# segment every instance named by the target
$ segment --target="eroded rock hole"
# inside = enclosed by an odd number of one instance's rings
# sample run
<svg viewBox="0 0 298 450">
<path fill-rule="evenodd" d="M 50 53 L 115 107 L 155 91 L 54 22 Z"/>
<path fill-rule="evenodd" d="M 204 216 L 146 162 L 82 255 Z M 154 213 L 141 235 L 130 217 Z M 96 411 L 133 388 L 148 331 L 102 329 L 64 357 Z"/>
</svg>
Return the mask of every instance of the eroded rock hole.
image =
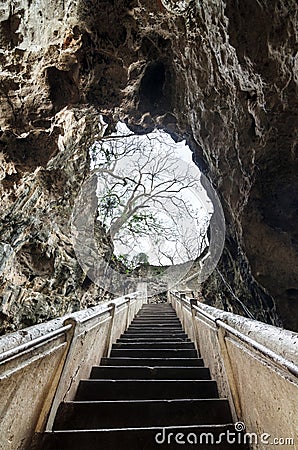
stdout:
<svg viewBox="0 0 298 450">
<path fill-rule="evenodd" d="M 25 244 L 19 252 L 17 256 L 24 273 L 29 277 L 36 276 L 42 276 L 52 274 L 54 269 L 54 257 L 48 256 L 39 244 L 29 243 Z"/>
<path fill-rule="evenodd" d="M 21 22 L 21 16 L 24 12 L 23 10 L 16 14 L 10 15 L 8 19 L 0 23 L 0 45 L 7 48 L 11 50 L 12 49 L 21 43 L 23 39 L 20 33 L 17 32 Z"/>
<path fill-rule="evenodd" d="M 143 78 L 141 82 L 140 91 L 140 109 L 144 111 L 154 111 L 163 104 L 164 100 L 164 87 L 166 79 L 166 72 L 164 64 L 161 62 L 155 62 L 148 66 L 146 70 Z"/>
<path fill-rule="evenodd" d="M 79 101 L 79 92 L 78 87 L 74 79 L 74 75 L 75 69 L 68 71 L 64 71 L 60 70 L 55 67 L 49 67 L 47 70 L 47 75 L 48 81 L 50 88 L 50 95 L 51 101 L 56 111 L 57 110 L 70 103 L 73 104 Z"/>
</svg>

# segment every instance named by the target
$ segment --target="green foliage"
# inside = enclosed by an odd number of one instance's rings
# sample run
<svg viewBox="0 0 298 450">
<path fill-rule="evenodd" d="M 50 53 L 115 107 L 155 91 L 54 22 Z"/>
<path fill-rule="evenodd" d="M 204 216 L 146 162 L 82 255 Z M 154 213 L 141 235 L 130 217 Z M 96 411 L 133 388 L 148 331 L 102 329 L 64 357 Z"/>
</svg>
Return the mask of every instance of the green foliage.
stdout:
<svg viewBox="0 0 298 450">
<path fill-rule="evenodd" d="M 134 257 L 133 261 L 136 266 L 141 265 L 149 265 L 149 259 L 147 254 L 143 252 L 140 253 Z"/>
<path fill-rule="evenodd" d="M 153 212 L 145 211 L 143 212 L 141 211 L 135 214 L 129 219 L 125 225 L 125 230 L 135 235 L 148 235 L 148 233 L 161 231 L 164 229 L 161 223 Z"/>
<path fill-rule="evenodd" d="M 118 195 L 110 190 L 108 190 L 105 194 L 105 195 L 100 198 L 98 202 L 98 208 L 100 215 L 104 220 L 108 217 L 113 217 L 115 211 L 119 209 L 120 203 L 120 199 Z"/>
<path fill-rule="evenodd" d="M 130 273 L 134 271 L 138 266 L 143 265 L 149 265 L 149 263 L 148 255 L 142 252 L 136 255 L 131 259 L 128 254 L 121 254 L 117 256 L 113 255 L 114 261 L 118 261 L 119 262 L 125 266 L 125 273 Z"/>
<path fill-rule="evenodd" d="M 131 273 L 135 267 L 133 263 L 133 261 L 131 261 L 128 254 L 121 254 L 117 256 L 114 256 L 115 260 L 117 260 L 122 264 L 125 266 L 125 273 Z"/>
</svg>

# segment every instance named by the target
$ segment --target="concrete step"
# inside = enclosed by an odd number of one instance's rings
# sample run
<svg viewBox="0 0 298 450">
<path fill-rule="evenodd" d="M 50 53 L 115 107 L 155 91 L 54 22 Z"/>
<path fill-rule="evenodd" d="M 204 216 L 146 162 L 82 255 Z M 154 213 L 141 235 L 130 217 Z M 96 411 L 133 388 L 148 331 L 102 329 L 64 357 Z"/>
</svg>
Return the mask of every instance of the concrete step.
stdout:
<svg viewBox="0 0 298 450">
<path fill-rule="evenodd" d="M 133 326 L 129 327 L 128 333 L 161 333 L 166 334 L 171 333 L 184 333 L 182 327 L 147 327 L 149 326 L 144 327 L 140 325 L 141 326 Z"/>
<path fill-rule="evenodd" d="M 143 316 L 147 316 L 158 317 L 162 318 L 165 316 L 172 316 L 177 318 L 178 317 L 174 309 L 165 309 L 156 311 L 154 310 L 143 310 L 143 309 L 139 311 L 139 312 L 135 317 Z"/>
<path fill-rule="evenodd" d="M 120 342 L 113 344 L 112 349 L 165 349 L 163 348 L 172 349 L 195 349 L 195 345 L 191 342 L 168 342 L 164 343 L 164 341 L 162 342 L 128 342 L 130 343 L 124 342 Z"/>
<path fill-rule="evenodd" d="M 160 317 L 160 312 L 154 313 L 154 311 L 145 311 L 141 310 L 135 317 L 147 316 L 150 317 Z M 177 317 L 177 314 L 172 310 L 168 311 L 162 311 L 163 317 Z"/>
<path fill-rule="evenodd" d="M 190 342 L 192 341 L 188 338 L 177 338 L 158 337 L 160 338 L 152 337 L 141 338 L 129 337 L 122 337 L 124 338 L 120 338 L 115 342 L 119 343 L 124 342 L 122 343 L 145 342 L 149 343 L 152 342 L 161 343 L 163 342 L 168 343 L 166 342 L 173 343 Z"/>
<path fill-rule="evenodd" d="M 110 358 L 102 358 L 100 362 L 103 366 L 148 366 L 152 367 L 159 366 L 184 366 L 195 367 L 199 366 L 200 367 L 204 366 L 203 359 L 199 358 L 144 358 L 146 357 L 141 358 L 113 357 L 114 358 L 108 357 Z"/>
<path fill-rule="evenodd" d="M 232 419 L 228 402 L 226 399 L 213 399 L 187 400 L 183 399 L 179 400 L 147 400 L 93 401 L 84 401 L 62 402 L 59 406 L 54 424 L 54 430 L 69 430 L 110 428 L 131 427 L 155 427 L 177 425 L 193 425 L 198 424 L 205 425 L 231 423 Z"/>
<path fill-rule="evenodd" d="M 152 335 L 163 336 L 169 336 L 177 335 L 184 336 L 186 335 L 184 331 L 180 328 L 176 329 L 164 329 L 158 328 L 160 329 L 154 328 L 146 328 L 148 329 L 142 328 L 129 328 L 125 333 L 125 335 L 129 335 L 142 334 L 147 335 L 152 337 Z"/>
<path fill-rule="evenodd" d="M 40 443 L 41 450 L 90 450 L 94 449 L 113 450 L 142 450 L 157 450 L 161 448 L 167 448 L 170 450 L 193 450 L 197 448 L 201 450 L 228 450 L 232 449 L 243 450 L 249 448 L 244 445 L 240 444 L 242 438 L 240 433 L 236 433 L 235 438 L 235 443 L 227 442 L 228 433 L 235 433 L 235 427 L 231 424 L 225 424 L 221 425 L 198 425 L 165 427 L 162 429 L 157 427 L 93 430 L 58 431 L 45 433 Z"/>
<path fill-rule="evenodd" d="M 165 326 L 147 326 L 137 325 L 135 326 L 130 326 L 128 330 L 127 329 L 127 333 L 152 333 L 165 333 L 163 334 L 172 333 L 184 333 L 184 331 L 181 326 L 173 327 L 172 325 L 171 327 Z"/>
<path fill-rule="evenodd" d="M 161 319 L 164 320 L 172 320 L 176 319 L 180 320 L 175 313 L 164 313 L 154 314 L 144 313 L 135 316 L 135 319 L 139 319 L 154 320 L 154 321 L 157 320 Z"/>
<path fill-rule="evenodd" d="M 134 319 L 131 324 L 130 326 L 141 326 L 139 325 L 146 326 L 155 326 L 153 327 L 160 326 L 170 326 L 168 327 L 175 326 L 180 326 L 181 328 L 181 322 L 178 320 L 157 320 L 153 321 L 152 319 L 148 320 L 144 319 L 139 318 L 141 319 Z"/>
<path fill-rule="evenodd" d="M 144 379 L 150 379 L 173 380 L 177 379 L 196 380 L 208 380 L 211 378 L 209 369 L 204 367 L 192 367 L 184 366 L 180 367 L 178 366 L 174 367 L 160 366 L 156 367 L 136 366 L 94 366 L 91 371 L 90 379 Z"/>
<path fill-rule="evenodd" d="M 177 315 L 173 309 L 165 309 L 165 308 L 161 310 L 157 310 L 143 309 L 138 313 L 136 317 L 145 316 L 159 317 L 168 316 L 177 317 Z"/>
<path fill-rule="evenodd" d="M 153 311 L 155 310 L 159 307 L 165 307 L 174 311 L 172 304 L 171 304 L 167 302 L 162 302 L 164 303 L 155 304 L 151 303 L 145 304 L 143 305 L 140 311 L 147 310 L 145 309 L 150 309 L 150 307 Z"/>
<path fill-rule="evenodd" d="M 151 400 L 163 399 L 167 400 L 174 399 L 195 399 L 218 398 L 218 394 L 216 382 L 212 380 L 121 380 L 89 380 L 81 380 L 79 384 L 75 399 L 77 401 L 115 400 Z"/>
<path fill-rule="evenodd" d="M 168 348 L 160 349 L 147 349 L 141 348 L 139 349 L 112 349 L 110 356 L 113 357 L 118 357 L 141 358 L 194 358 L 198 356 L 196 349 L 166 349 Z"/>
<path fill-rule="evenodd" d="M 146 316 L 155 318 L 159 317 L 160 318 L 169 317 L 173 317 L 177 318 L 178 317 L 174 310 L 165 310 L 163 311 L 156 311 L 158 312 L 150 311 L 141 311 L 134 317 L 144 317 Z"/>
<path fill-rule="evenodd" d="M 139 327 L 151 329 L 161 329 L 159 328 L 166 329 L 181 329 L 182 331 L 182 326 L 179 322 L 174 324 L 168 323 L 161 323 L 157 322 L 153 324 L 152 322 L 148 323 L 146 322 L 143 322 L 139 323 L 132 323 L 129 327 L 130 330 Z"/>
<path fill-rule="evenodd" d="M 141 310 L 143 311 L 149 309 L 151 309 L 155 311 L 158 309 L 166 308 L 169 309 L 173 310 L 173 309 L 172 305 L 166 302 L 162 303 L 156 304 L 150 303 L 152 304 L 145 304 L 143 305 Z"/>
<path fill-rule="evenodd" d="M 147 339 L 158 338 L 160 339 L 167 338 L 175 340 L 176 339 L 187 339 L 188 335 L 183 332 L 179 332 L 168 334 L 169 333 L 159 332 L 158 334 L 154 332 L 148 332 L 144 333 L 140 331 L 130 333 L 129 331 L 124 333 L 121 336 L 121 338 L 131 338 L 129 339 L 136 338 L 143 338 Z"/>
<path fill-rule="evenodd" d="M 134 337 L 137 335 L 139 335 L 151 337 L 169 337 L 173 338 L 178 336 L 179 337 L 188 337 L 186 333 L 183 331 L 173 331 L 169 332 L 161 330 L 146 330 L 146 331 L 138 329 L 139 330 L 133 330 L 127 329 L 129 330 L 124 333 L 123 333 L 121 337 L 133 336 Z"/>
<path fill-rule="evenodd" d="M 177 322 L 181 323 L 179 318 L 175 315 L 166 317 L 164 315 L 161 317 L 157 317 L 159 316 L 154 317 L 140 316 L 136 316 L 133 320 L 133 322 L 141 321 L 144 322 L 149 322 L 149 321 L 154 323 L 157 322 Z"/>
</svg>

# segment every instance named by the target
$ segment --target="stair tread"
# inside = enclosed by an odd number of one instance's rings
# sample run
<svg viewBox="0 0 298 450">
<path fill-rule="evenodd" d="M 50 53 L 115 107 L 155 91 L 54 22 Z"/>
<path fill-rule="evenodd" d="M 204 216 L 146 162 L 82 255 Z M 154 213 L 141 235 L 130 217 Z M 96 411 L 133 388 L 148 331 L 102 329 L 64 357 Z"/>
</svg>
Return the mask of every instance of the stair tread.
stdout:
<svg viewBox="0 0 298 450">
<path fill-rule="evenodd" d="M 122 343 L 129 342 L 127 343 L 132 342 L 130 343 L 137 342 L 164 342 L 175 343 L 186 342 L 190 342 L 192 341 L 188 338 L 178 338 L 174 339 L 168 338 L 136 338 L 132 337 L 134 338 L 120 338 L 115 342 L 124 342 Z"/>
<path fill-rule="evenodd" d="M 174 425 L 179 422 L 183 425 L 188 425 L 192 423 L 208 424 L 231 423 L 232 419 L 228 402 L 226 399 L 162 399 L 130 400 L 110 400 L 88 401 L 74 401 L 60 404 L 56 417 L 54 425 L 54 429 L 82 429 L 136 427 L 149 426 L 161 426 Z"/>
<path fill-rule="evenodd" d="M 197 355 L 197 351 L 194 349 L 168 349 L 164 348 L 160 349 L 147 349 L 142 348 L 138 349 L 112 349 L 110 356 L 113 357 L 123 357 L 127 356 L 134 357 L 150 357 L 148 356 L 155 357 L 166 358 L 172 357 L 174 358 L 178 356 L 183 357 L 181 356 L 190 358 L 191 357 L 195 358 Z"/>
<path fill-rule="evenodd" d="M 165 349 L 163 348 L 170 349 L 195 349 L 194 343 L 190 342 L 166 342 L 168 343 L 160 342 L 161 343 L 155 342 L 148 342 L 150 343 L 143 342 L 137 343 L 139 342 L 132 342 L 134 343 L 128 342 L 118 342 L 112 345 L 112 349 Z"/>
<path fill-rule="evenodd" d="M 203 366 L 204 364 L 202 358 L 135 358 L 113 357 L 107 358 L 101 358 L 101 364 L 105 365 L 109 362 L 112 365 L 116 365 L 120 364 L 125 363 L 125 365 L 147 365 L 151 366 L 160 365 L 161 362 L 163 362 L 163 365 L 170 366 L 179 366 L 187 364 L 189 366 Z"/>
<path fill-rule="evenodd" d="M 146 323 L 141 323 L 143 324 L 131 324 L 129 328 L 130 330 L 135 329 L 140 329 L 138 328 L 147 329 L 153 330 L 158 329 L 182 330 L 182 326 L 179 324 L 175 325 L 165 324 L 154 324 L 154 326 L 153 327 L 152 322 L 150 325 Z"/>
<path fill-rule="evenodd" d="M 109 400 L 113 399 L 117 400 L 124 399 L 140 400 L 147 399 L 183 399 L 190 398 L 194 399 L 213 398 L 218 398 L 217 386 L 215 380 L 178 380 L 126 379 L 122 380 L 112 379 L 89 379 L 87 380 L 81 380 L 77 392 L 75 400 Z"/>
<path fill-rule="evenodd" d="M 129 404 L 168 404 L 168 405 L 185 403 L 192 404 L 202 404 L 202 402 L 222 403 L 225 404 L 228 400 L 224 398 L 211 398 L 203 399 L 183 398 L 180 399 L 140 399 L 106 400 L 75 400 L 67 402 L 62 402 L 61 405 L 73 406 L 88 405 L 111 405 L 118 404 L 116 405 Z"/>
<path fill-rule="evenodd" d="M 204 367 L 174 366 L 156 366 L 158 367 L 140 366 L 93 366 L 90 377 L 92 379 L 98 379 L 104 376 L 108 377 L 115 374 L 118 380 L 128 376 L 138 379 L 146 377 L 149 379 L 168 379 L 171 377 L 175 379 L 183 377 L 189 377 L 186 379 L 210 379 L 210 373 L 209 369 Z"/>
<path fill-rule="evenodd" d="M 188 338 L 188 336 L 187 334 L 183 332 L 171 333 L 170 334 L 162 331 L 156 332 L 151 331 L 146 333 L 137 331 L 133 331 L 131 332 L 127 332 L 121 336 L 124 337 L 139 337 L 143 338 L 158 337 L 162 338 L 163 337 L 173 337 Z"/>
<path fill-rule="evenodd" d="M 124 429 L 118 428 L 112 429 L 90 430 L 69 430 L 49 432 L 45 433 L 41 442 L 41 449 L 46 450 L 85 450 L 89 450 L 93 448 L 102 448 L 106 450 L 117 450 L 121 441 L 121 449 L 126 450 L 142 449 L 143 450 L 156 450 L 160 448 L 164 440 L 166 446 L 172 450 L 177 450 L 182 448 L 191 449 L 197 447 L 193 443 L 194 433 L 198 442 L 201 450 L 213 450 L 211 449 L 223 450 L 235 448 L 235 444 L 228 443 L 226 439 L 219 444 L 212 445 L 206 442 L 208 433 L 212 433 L 217 440 L 222 433 L 232 432 L 236 431 L 232 423 L 212 425 L 195 425 L 183 426 L 179 425 L 175 426 L 163 427 L 163 431 L 157 427 L 128 428 Z M 182 445 L 175 440 L 178 433 L 183 433 L 183 439 L 186 443 Z M 237 444 L 237 450 L 247 449 L 247 447 L 241 444 Z M 168 433 L 174 433 L 174 437 Z M 191 443 L 187 443 L 187 437 Z M 156 442 L 156 437 L 160 442 Z M 210 443 L 210 436 L 208 438 Z"/>
</svg>

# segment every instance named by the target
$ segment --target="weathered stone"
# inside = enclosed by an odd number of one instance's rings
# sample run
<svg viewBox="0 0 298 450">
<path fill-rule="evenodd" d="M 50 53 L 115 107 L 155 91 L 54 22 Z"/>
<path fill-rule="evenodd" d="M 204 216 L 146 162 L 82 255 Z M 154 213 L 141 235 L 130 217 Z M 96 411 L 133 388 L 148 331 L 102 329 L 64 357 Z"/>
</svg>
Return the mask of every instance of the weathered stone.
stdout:
<svg viewBox="0 0 298 450">
<path fill-rule="evenodd" d="M 34 293 L 42 295 L 52 313 L 40 309 L 43 320 L 82 305 L 84 276 L 77 265 L 69 238 L 69 220 L 74 199 L 89 169 L 88 148 L 98 134 L 99 113 L 103 114 L 111 131 L 117 119 L 125 120 L 133 131 L 143 133 L 157 126 L 166 130 L 176 139 L 186 138 L 194 152 L 194 159 L 209 177 L 221 198 L 227 222 L 226 248 L 219 269 L 204 287 L 208 302 L 247 315 L 241 303 L 258 319 L 297 330 L 297 221 L 295 201 L 297 188 L 297 95 L 297 5 L 295 0 L 252 0 L 244 2 L 206 0 L 183 2 L 183 9 L 178 11 L 172 1 L 89 1 L 85 0 L 44 2 L 38 7 L 36 1 L 20 0 L 2 4 L 0 17 L 1 109 L 0 113 L 2 161 L 2 246 L 1 263 L 5 265 L 3 276 L 3 316 L 12 329 L 25 325 L 20 319 L 24 302 Z M 47 273 L 33 272 L 24 261 L 29 248 L 32 253 L 28 261 L 44 261 Z M 29 308 L 36 320 L 32 301 Z M 227 281 L 236 298 L 222 280 Z"/>
</svg>

